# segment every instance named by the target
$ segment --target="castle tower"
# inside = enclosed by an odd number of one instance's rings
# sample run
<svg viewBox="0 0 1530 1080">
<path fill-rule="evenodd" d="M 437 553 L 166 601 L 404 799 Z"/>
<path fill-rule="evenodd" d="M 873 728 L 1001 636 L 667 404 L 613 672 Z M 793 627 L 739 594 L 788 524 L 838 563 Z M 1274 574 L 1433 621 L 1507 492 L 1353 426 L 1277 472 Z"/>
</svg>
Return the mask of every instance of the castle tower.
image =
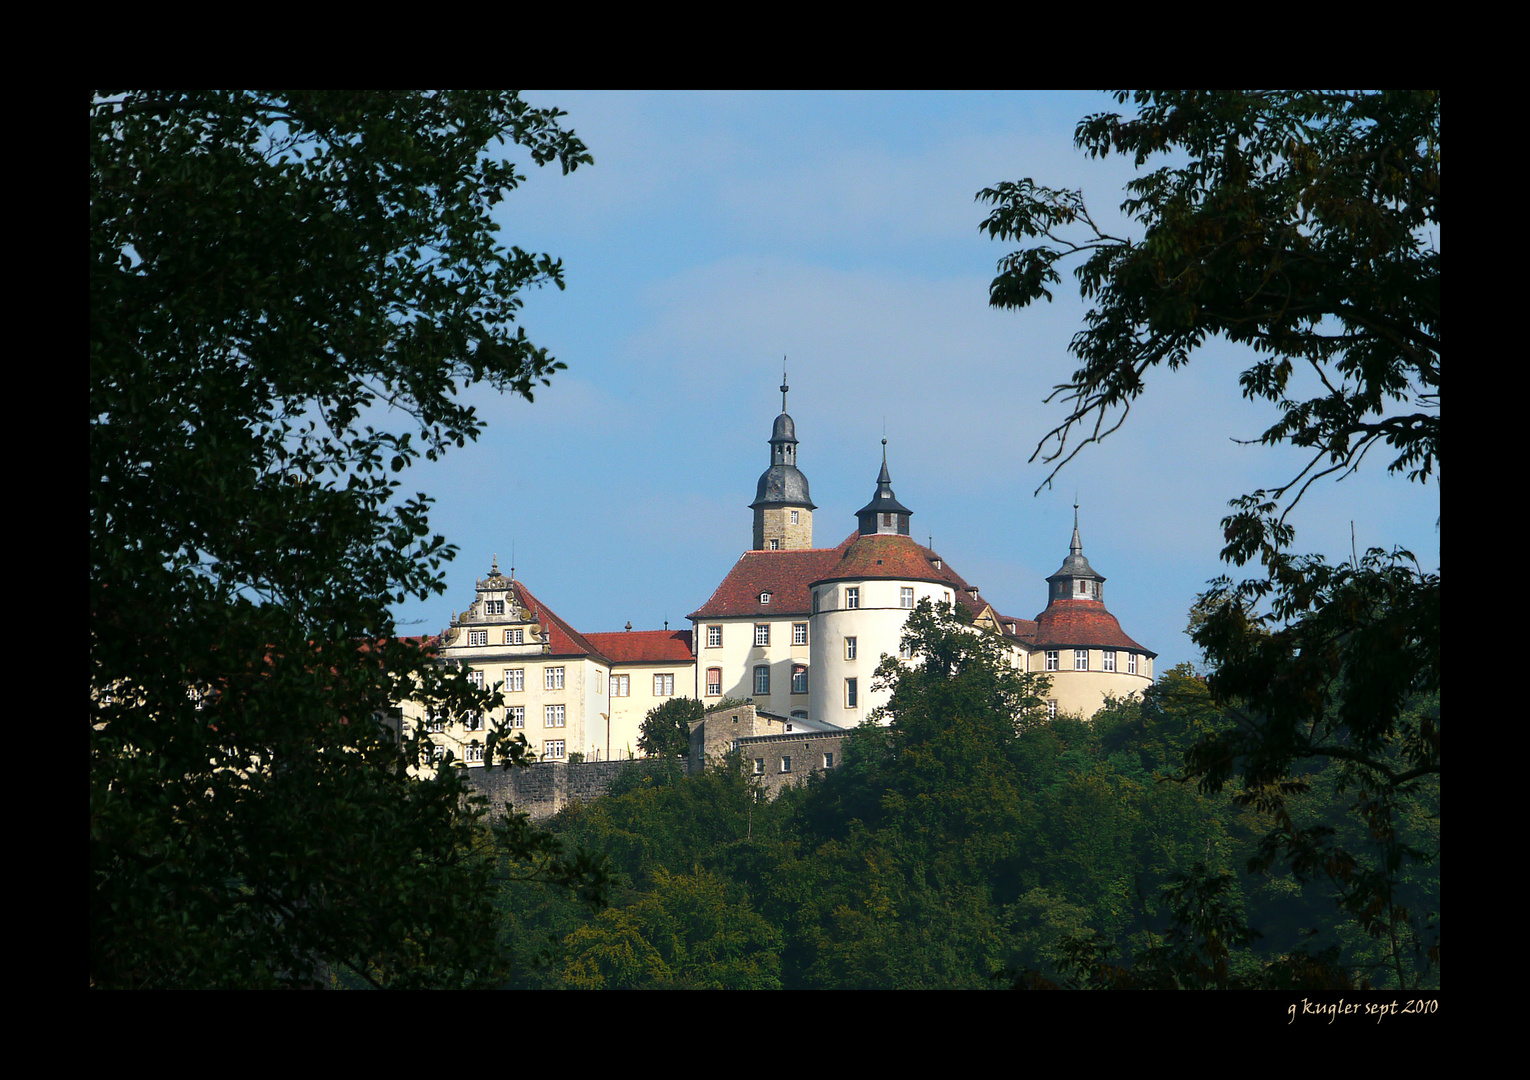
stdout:
<svg viewBox="0 0 1530 1080">
<path fill-rule="evenodd" d="M 1126 635 L 1103 603 L 1103 576 L 1094 571 L 1083 553 L 1075 505 L 1075 524 L 1068 554 L 1059 570 L 1048 578 L 1048 604 L 1037 616 L 1033 647 L 1041 653 L 1042 669 L 1053 680 L 1049 704 L 1053 710 L 1089 718 L 1112 696 L 1120 699 L 1144 689 L 1152 682 L 1152 662 L 1156 655 Z"/>
<path fill-rule="evenodd" d="M 883 459 L 875 493 L 872 500 L 857 513 L 860 535 L 910 535 L 909 519 L 912 512 L 898 501 L 892 491 L 886 457 L 886 438 L 882 439 Z"/>
<path fill-rule="evenodd" d="M 1069 553 L 1059 570 L 1047 578 L 1049 585 L 1048 601 L 1050 605 L 1060 600 L 1085 599 L 1103 602 L 1103 584 L 1105 577 L 1094 571 L 1083 554 L 1078 525 L 1078 507 L 1075 503 L 1075 520 Z"/>
<path fill-rule="evenodd" d="M 750 504 L 754 512 L 752 546 L 754 550 L 777 550 L 808 549 L 812 548 L 812 511 L 816 508 L 810 498 L 808 480 L 797 466 L 797 441 L 794 421 L 786 412 L 787 383 L 783 371 L 783 382 L 780 388 L 783 398 L 781 414 L 775 419 L 770 440 L 771 455 L 769 468 L 758 479 L 756 500 Z"/>
</svg>

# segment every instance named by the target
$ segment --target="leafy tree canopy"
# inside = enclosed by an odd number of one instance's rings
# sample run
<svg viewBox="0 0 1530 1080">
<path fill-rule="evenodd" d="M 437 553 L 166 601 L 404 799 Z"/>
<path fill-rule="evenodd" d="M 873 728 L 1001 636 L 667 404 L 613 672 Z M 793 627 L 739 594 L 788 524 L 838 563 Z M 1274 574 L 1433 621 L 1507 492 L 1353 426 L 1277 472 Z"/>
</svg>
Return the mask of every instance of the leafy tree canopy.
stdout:
<svg viewBox="0 0 1530 1080">
<path fill-rule="evenodd" d="M 90 99 L 90 415 L 91 977 L 100 986 L 259 986 L 311 981 L 320 962 L 342 963 L 379 985 L 458 984 L 493 975 L 492 933 L 483 933 L 492 861 L 478 850 L 477 812 L 451 768 L 427 783 L 408 778 L 395 741 L 373 719 L 407 696 L 450 714 L 493 704 L 418 642 L 397 639 L 388 604 L 445 591 L 441 567 L 455 550 L 427 529 L 425 495 L 405 496 L 396 477 L 407 465 L 478 436 L 482 423 L 455 391 L 476 381 L 527 397 L 560 366 L 514 325 L 525 287 L 562 281 L 557 260 L 500 245 L 489 211 L 525 178 L 501 147 L 567 171 L 592 160 L 579 139 L 513 93 L 217 92 L 97 92 Z M 520 832 L 522 862 L 562 870 Z M 499 743 L 500 755 L 519 759 L 525 745 Z"/>
<path fill-rule="evenodd" d="M 685 697 L 674 697 L 649 710 L 641 724 L 638 745 L 641 752 L 648 757 L 670 757 L 683 756 L 689 752 L 689 739 L 691 725 L 702 718 L 706 710 L 701 700 Z"/>
<path fill-rule="evenodd" d="M 1262 575 L 1238 583 L 1220 577 L 1198 604 L 1194 638 L 1208 656 L 1212 699 L 1232 709 L 1235 729 L 1208 735 L 1187 752 L 1188 773 L 1212 792 L 1238 774 L 1243 798 L 1285 823 L 1275 833 L 1298 869 L 1344 876 L 1351 864 L 1324 838 L 1292 825 L 1284 799 L 1304 786 L 1292 773 L 1304 759 L 1337 760 L 1353 772 L 1348 783 L 1376 835 L 1393 835 L 1397 799 L 1439 774 L 1440 581 L 1405 552 L 1373 550 L 1343 567 L 1290 551 L 1295 536 L 1285 517 L 1311 484 L 1324 475 L 1348 475 L 1377 444 L 1388 448 L 1388 470 L 1420 483 L 1437 479 L 1440 465 L 1440 97 L 1437 91 L 1353 92 L 1120 92 L 1138 115 L 1099 114 L 1079 123 L 1075 143 L 1093 157 L 1126 154 L 1141 170 L 1121 208 L 1143 230 L 1140 238 L 1112 236 L 1097 226 L 1080 192 L 1048 189 L 1027 178 L 978 193 L 993 209 L 980 227 L 994 238 L 1027 244 L 1001 260 L 989 298 L 998 307 L 1023 307 L 1050 294 L 1069 259 L 1091 308 L 1070 347 L 1081 365 L 1055 392 L 1068 411 L 1035 451 L 1057 471 L 1081 449 L 1119 427 L 1154 367 L 1178 368 L 1212 335 L 1252 347 L 1254 362 L 1238 378 L 1245 396 L 1275 402 L 1281 416 L 1258 441 L 1306 448 L 1312 455 L 1303 471 L 1278 488 L 1242 495 L 1223 524 L 1226 562 L 1261 565 Z M 1371 914 L 1370 930 L 1395 936 L 1400 911 L 1392 900 L 1392 877 L 1341 881 L 1345 906 Z M 1304 401 L 1294 388 L 1297 369 L 1308 369 L 1321 389 Z M 1423 711 L 1410 706 L 1421 694 L 1435 703 Z"/>
</svg>

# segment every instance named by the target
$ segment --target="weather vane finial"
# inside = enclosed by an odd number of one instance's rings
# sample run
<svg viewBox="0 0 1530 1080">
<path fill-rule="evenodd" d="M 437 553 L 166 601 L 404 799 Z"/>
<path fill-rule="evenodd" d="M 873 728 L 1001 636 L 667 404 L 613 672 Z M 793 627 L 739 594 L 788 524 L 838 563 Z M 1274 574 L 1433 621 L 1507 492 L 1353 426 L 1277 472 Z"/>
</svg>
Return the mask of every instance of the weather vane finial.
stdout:
<svg viewBox="0 0 1530 1080">
<path fill-rule="evenodd" d="M 783 354 L 783 381 L 780 387 L 783 396 L 782 411 L 784 414 L 786 411 L 786 400 L 788 389 L 786 369 L 786 356 Z"/>
</svg>

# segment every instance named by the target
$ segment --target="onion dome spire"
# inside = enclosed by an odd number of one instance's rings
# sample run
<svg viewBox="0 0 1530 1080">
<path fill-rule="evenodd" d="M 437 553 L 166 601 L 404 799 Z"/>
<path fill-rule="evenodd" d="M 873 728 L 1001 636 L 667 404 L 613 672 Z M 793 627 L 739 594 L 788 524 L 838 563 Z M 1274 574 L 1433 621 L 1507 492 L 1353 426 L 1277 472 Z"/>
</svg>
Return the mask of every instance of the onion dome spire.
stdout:
<svg viewBox="0 0 1530 1080">
<path fill-rule="evenodd" d="M 770 465 L 758 479 L 756 497 L 750 506 L 754 513 L 754 550 L 811 548 L 811 513 L 816 507 L 811 499 L 807 477 L 796 467 L 798 442 L 793 419 L 786 411 L 786 396 L 789 389 L 783 361 L 782 412 L 775 418 L 770 439 Z"/>
</svg>

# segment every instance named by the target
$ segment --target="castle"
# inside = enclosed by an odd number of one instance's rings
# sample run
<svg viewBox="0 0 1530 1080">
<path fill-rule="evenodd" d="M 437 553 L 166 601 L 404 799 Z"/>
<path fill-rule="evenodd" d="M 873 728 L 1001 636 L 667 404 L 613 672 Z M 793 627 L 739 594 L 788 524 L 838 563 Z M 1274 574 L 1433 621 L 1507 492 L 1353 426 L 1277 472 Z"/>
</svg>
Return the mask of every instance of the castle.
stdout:
<svg viewBox="0 0 1530 1080">
<path fill-rule="evenodd" d="M 541 761 L 609 761 L 634 756 L 641 722 L 651 708 L 679 694 L 711 704 L 749 698 L 748 723 L 764 738 L 808 731 L 829 734 L 862 724 L 888 695 L 871 687 L 871 674 L 884 656 L 900 656 L 902 624 L 920 599 L 963 605 L 979 631 L 1001 635 L 1017 668 L 1050 675 L 1049 712 L 1091 716 L 1109 695 L 1125 697 L 1150 685 L 1155 654 L 1126 635 L 1104 605 L 1103 582 L 1084 555 L 1076 518 L 1067 558 L 1048 579 L 1047 606 L 1033 620 L 1002 614 L 936 552 L 910 538 L 910 510 L 894 495 L 883 441 L 883 457 L 873 496 L 856 514 L 857 529 L 834 547 L 813 547 L 813 505 L 807 478 L 798 465 L 798 441 L 782 383 L 782 410 L 771 427 L 769 465 L 758 481 L 753 509 L 753 549 L 744 553 L 707 601 L 689 615 L 692 629 L 580 634 L 559 617 L 517 577 L 500 573 L 496 559 L 467 610 L 454 617 L 439 641 L 445 661 L 462 665 L 478 685 L 500 685 L 506 704 L 493 715 L 450 721 L 405 703 L 403 720 L 428 735 L 439 761 L 448 752 L 468 766 L 481 765 L 488 726 L 523 733 Z"/>
</svg>

